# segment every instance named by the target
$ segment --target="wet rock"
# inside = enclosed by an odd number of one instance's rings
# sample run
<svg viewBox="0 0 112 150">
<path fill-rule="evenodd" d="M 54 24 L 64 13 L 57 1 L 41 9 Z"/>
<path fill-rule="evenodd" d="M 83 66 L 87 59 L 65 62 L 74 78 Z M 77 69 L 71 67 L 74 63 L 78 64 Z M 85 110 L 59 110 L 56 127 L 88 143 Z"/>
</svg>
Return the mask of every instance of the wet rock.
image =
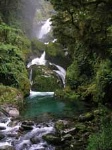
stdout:
<svg viewBox="0 0 112 150">
<path fill-rule="evenodd" d="M 32 126 L 34 125 L 34 122 L 30 121 L 25 121 L 23 122 L 22 123 L 22 124 Z"/>
<path fill-rule="evenodd" d="M 33 129 L 32 125 L 33 127 L 34 123 L 29 121 L 24 121 L 26 122 L 22 122 L 21 127 L 22 130 L 32 130 Z"/>
<path fill-rule="evenodd" d="M 8 120 L 9 119 L 5 117 L 1 117 L 0 120 L 1 123 L 6 123 Z"/>
<path fill-rule="evenodd" d="M 0 146 L 0 150 L 16 150 L 12 147 L 14 146 L 6 145 L 2 145 L 4 146 Z"/>
<path fill-rule="evenodd" d="M 47 141 L 49 143 L 54 145 L 61 144 L 62 143 L 61 138 L 56 136 L 52 134 L 45 134 L 47 135 L 43 135 L 43 139 Z"/>
<path fill-rule="evenodd" d="M 57 131 L 58 132 L 62 132 L 62 130 L 64 130 L 68 125 L 68 121 L 63 120 L 59 120 L 55 123 L 55 127 Z"/>
<path fill-rule="evenodd" d="M 0 130 L 5 130 L 7 128 L 0 126 Z"/>
<path fill-rule="evenodd" d="M 85 114 L 81 114 L 79 117 L 79 121 L 83 122 L 86 121 L 90 121 L 94 119 L 94 115 L 90 112 L 89 114 L 89 112 Z"/>
<path fill-rule="evenodd" d="M 71 134 L 67 134 L 62 137 L 61 141 L 70 140 L 72 139 L 72 135 Z"/>
<path fill-rule="evenodd" d="M 5 116 L 4 117 L 9 116 L 9 115 L 5 109 L 4 108 L 0 108 L 0 116 L 3 116 L 1 117 Z"/>
<path fill-rule="evenodd" d="M 18 118 L 19 116 L 19 111 L 15 108 L 11 108 L 13 109 L 9 110 L 9 112 L 8 112 L 10 116 L 11 117 Z"/>
<path fill-rule="evenodd" d="M 17 125 L 19 121 L 15 120 L 16 121 L 11 121 L 8 126 L 13 127 Z"/>
<path fill-rule="evenodd" d="M 31 144 L 37 144 L 41 141 L 40 140 L 38 137 L 34 137 L 29 140 L 33 143 Z"/>
<path fill-rule="evenodd" d="M 21 125 L 22 129 L 25 130 L 32 130 L 34 128 L 32 126 L 26 125 L 22 124 L 24 125 Z"/>
<path fill-rule="evenodd" d="M 6 135 L 0 134 L 0 140 L 2 140 L 5 136 Z"/>
<path fill-rule="evenodd" d="M 72 135 L 76 133 L 77 129 L 74 127 L 75 128 L 66 129 L 62 132 L 65 134 L 72 134 Z"/>
</svg>

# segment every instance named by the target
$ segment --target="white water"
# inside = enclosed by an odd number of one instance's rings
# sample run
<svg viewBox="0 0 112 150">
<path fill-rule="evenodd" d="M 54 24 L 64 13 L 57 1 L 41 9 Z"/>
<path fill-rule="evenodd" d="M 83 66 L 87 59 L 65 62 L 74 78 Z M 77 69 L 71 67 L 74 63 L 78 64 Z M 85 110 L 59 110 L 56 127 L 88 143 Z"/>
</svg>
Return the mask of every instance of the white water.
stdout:
<svg viewBox="0 0 112 150">
<path fill-rule="evenodd" d="M 1 149 L 6 146 L 6 147 L 9 146 L 14 146 L 14 149 L 17 150 L 37 150 L 35 149 L 40 150 L 42 149 L 47 150 L 54 150 L 54 147 L 51 146 L 47 144 L 47 142 L 42 139 L 42 136 L 49 133 L 53 133 L 55 132 L 54 128 L 54 124 L 52 122 L 48 123 L 45 126 L 44 124 L 32 125 L 32 129 L 33 128 L 31 131 L 27 131 L 25 134 L 21 134 L 20 137 L 17 138 L 17 136 L 20 132 L 20 128 L 22 123 L 18 122 L 14 123 L 12 123 L 11 118 L 5 117 L 7 118 L 0 118 L 0 128 L 4 127 L 3 131 L 2 129 L 0 130 L 0 134 L 1 134 L 5 135 L 5 139 L 4 137 L 0 142 L 0 149 Z M 38 140 L 37 144 L 33 144 L 31 141 L 31 138 L 37 138 Z"/>
<path fill-rule="evenodd" d="M 58 40 L 56 39 L 55 39 L 50 42 L 54 43 Z M 43 43 L 46 45 L 47 45 L 50 43 L 48 42 Z"/>
<path fill-rule="evenodd" d="M 27 68 L 29 68 L 33 65 L 45 65 L 46 64 L 45 55 L 45 50 L 39 59 L 39 57 L 35 58 L 30 62 L 28 63 Z"/>
<path fill-rule="evenodd" d="M 54 94 L 54 92 L 38 92 L 30 90 L 30 98 L 33 98 L 37 96 L 53 96 Z"/>
<path fill-rule="evenodd" d="M 29 132 L 20 138 L 16 143 L 16 150 L 22 150 L 25 146 L 25 150 L 35 150 L 36 147 L 36 150 L 40 150 L 43 149 L 47 150 L 48 148 L 49 147 L 47 144 L 46 141 L 45 142 L 42 138 L 43 135 L 54 132 L 54 129 L 52 125 L 49 126 L 51 127 L 46 127 L 42 126 L 40 127 L 36 126 L 36 127 L 34 126 L 33 130 L 30 132 Z M 30 140 L 30 139 L 34 137 L 38 138 L 38 141 L 41 141 L 37 144 L 32 144 Z M 52 150 L 54 150 L 53 146 L 51 149 Z M 45 146 L 48 146 L 46 149 Z"/>
<path fill-rule="evenodd" d="M 50 32 L 51 28 L 51 20 L 50 22 L 51 18 L 50 18 L 48 19 L 47 20 L 43 26 L 42 26 L 38 37 L 36 38 L 41 39 L 45 36 L 43 35 L 45 35 Z"/>
<path fill-rule="evenodd" d="M 45 50 L 39 59 L 39 57 L 38 57 L 34 59 L 30 62 L 28 63 L 27 68 L 29 68 L 33 65 L 45 65 L 46 64 L 45 55 Z M 30 90 L 30 96 L 28 97 L 33 98 L 37 96 L 53 96 L 54 94 L 54 92 L 38 92 Z M 31 86 L 33 84 L 32 77 L 32 68 L 30 71 L 30 80 Z"/>
<path fill-rule="evenodd" d="M 65 82 L 66 70 L 62 67 L 58 65 L 52 63 L 50 64 L 56 66 L 58 70 L 52 70 L 58 74 L 62 81 L 65 88 Z"/>
<path fill-rule="evenodd" d="M 45 58 L 46 52 L 45 54 L 45 50 L 39 59 L 39 57 L 38 57 L 34 59 L 30 62 L 28 63 L 27 68 L 29 68 L 33 65 L 46 65 L 46 61 L 47 61 Z M 58 70 L 53 70 L 54 72 L 58 74 L 58 75 L 61 79 L 64 86 L 65 88 L 65 82 L 66 70 L 62 67 L 53 63 L 49 63 L 50 65 L 54 65 Z M 54 92 L 39 92 L 30 90 L 30 98 L 33 98 L 37 96 L 53 96 L 54 94 Z M 32 68 L 30 71 L 30 80 L 31 86 L 33 84 L 32 77 Z"/>
</svg>

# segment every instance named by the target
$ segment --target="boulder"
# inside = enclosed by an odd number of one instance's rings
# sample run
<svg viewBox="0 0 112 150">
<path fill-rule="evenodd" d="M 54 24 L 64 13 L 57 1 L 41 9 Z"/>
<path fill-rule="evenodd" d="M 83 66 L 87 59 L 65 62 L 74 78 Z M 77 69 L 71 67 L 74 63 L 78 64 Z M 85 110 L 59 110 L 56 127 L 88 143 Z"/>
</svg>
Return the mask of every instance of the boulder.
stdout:
<svg viewBox="0 0 112 150">
<path fill-rule="evenodd" d="M 65 134 L 72 134 L 72 135 L 76 133 L 77 129 L 74 127 L 75 128 L 66 129 L 62 132 Z"/>
<path fill-rule="evenodd" d="M 56 131 L 60 133 L 63 131 L 61 130 L 65 130 L 63 129 L 67 128 L 68 124 L 68 121 L 62 120 L 58 120 L 55 124 Z"/>
<path fill-rule="evenodd" d="M 84 114 L 81 114 L 79 117 L 79 121 L 83 122 L 86 121 L 90 121 L 94 119 L 94 115 L 90 112 Z"/>
<path fill-rule="evenodd" d="M 2 126 L 0 126 L 0 130 L 5 130 L 6 128 Z"/>
<path fill-rule="evenodd" d="M 10 116 L 11 117 L 18 118 L 19 116 L 19 110 L 18 112 L 17 108 L 11 108 L 13 109 L 9 110 L 9 112 L 8 112 Z"/>
<path fill-rule="evenodd" d="M 47 141 L 49 143 L 55 145 L 61 144 L 62 142 L 60 137 L 56 136 L 53 134 L 45 134 L 47 135 L 43 135 L 43 139 Z"/>
<path fill-rule="evenodd" d="M 37 144 L 41 141 L 40 140 L 39 138 L 35 136 L 36 137 L 33 137 L 29 140 L 33 143 L 31 144 Z"/>
<path fill-rule="evenodd" d="M 71 140 L 72 139 L 72 135 L 71 134 L 67 134 L 63 136 L 62 135 L 61 141 Z"/>
<path fill-rule="evenodd" d="M 2 140 L 5 136 L 6 135 L 0 134 L 0 140 Z"/>
<path fill-rule="evenodd" d="M 30 121 L 26 121 L 22 122 L 21 126 L 22 130 L 32 130 L 33 129 L 32 125 L 33 127 L 34 123 Z"/>
</svg>

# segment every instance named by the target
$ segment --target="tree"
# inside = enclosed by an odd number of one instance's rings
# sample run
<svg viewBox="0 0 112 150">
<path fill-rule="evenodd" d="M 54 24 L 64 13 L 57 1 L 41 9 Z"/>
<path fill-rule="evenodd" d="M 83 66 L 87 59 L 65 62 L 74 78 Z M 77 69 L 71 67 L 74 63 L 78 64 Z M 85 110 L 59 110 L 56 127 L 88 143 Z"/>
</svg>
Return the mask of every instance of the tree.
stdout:
<svg viewBox="0 0 112 150">
<path fill-rule="evenodd" d="M 112 5 L 112 1 L 110 0 L 67 0 L 69 1 L 61 0 L 50 0 L 53 5 L 55 10 L 56 10 L 56 14 L 52 18 L 54 30 L 54 34 L 64 46 L 70 48 L 70 51 L 74 52 L 72 47 L 77 47 L 77 42 L 79 46 L 79 42 L 80 43 L 84 45 L 88 49 L 90 53 L 94 51 L 95 52 L 103 56 L 108 53 L 108 48 L 111 47 L 111 40 L 108 35 L 109 35 L 110 30 L 108 29 L 111 27 L 112 21 L 112 11 L 111 7 Z M 71 46 L 71 44 L 73 45 L 75 46 Z"/>
</svg>

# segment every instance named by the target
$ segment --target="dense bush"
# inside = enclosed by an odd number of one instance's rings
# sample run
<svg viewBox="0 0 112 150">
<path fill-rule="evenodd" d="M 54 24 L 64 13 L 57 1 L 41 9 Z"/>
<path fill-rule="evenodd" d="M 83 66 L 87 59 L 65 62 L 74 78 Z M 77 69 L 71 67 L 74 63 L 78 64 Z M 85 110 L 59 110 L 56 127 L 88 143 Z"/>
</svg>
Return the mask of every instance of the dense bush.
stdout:
<svg viewBox="0 0 112 150">
<path fill-rule="evenodd" d="M 104 118 L 101 124 L 100 130 L 99 132 L 94 134 L 89 137 L 89 141 L 88 141 L 89 143 L 87 147 L 87 150 L 111 150 L 112 148 L 112 133 L 111 135 L 112 131 L 112 121 L 108 119 L 106 119 Z"/>
<path fill-rule="evenodd" d="M 5 85 L 12 86 L 18 88 L 22 91 L 23 91 L 24 95 L 25 95 L 29 93 L 30 86 L 28 78 L 28 76 L 24 62 L 24 56 L 22 52 L 18 47 L 10 45 L 11 44 L 1 44 L 0 47 L 0 55 L 1 53 L 0 62 L 1 63 L 0 70 L 0 83 L 3 83 Z"/>
<path fill-rule="evenodd" d="M 112 95 L 111 97 L 112 89 L 112 69 L 111 71 L 112 66 L 112 62 L 109 60 L 104 60 L 106 61 L 102 61 L 99 65 L 99 67 L 96 73 L 95 84 L 96 82 L 96 92 L 95 99 L 98 103 L 99 102 L 103 103 L 110 102 L 112 101 Z"/>
</svg>

